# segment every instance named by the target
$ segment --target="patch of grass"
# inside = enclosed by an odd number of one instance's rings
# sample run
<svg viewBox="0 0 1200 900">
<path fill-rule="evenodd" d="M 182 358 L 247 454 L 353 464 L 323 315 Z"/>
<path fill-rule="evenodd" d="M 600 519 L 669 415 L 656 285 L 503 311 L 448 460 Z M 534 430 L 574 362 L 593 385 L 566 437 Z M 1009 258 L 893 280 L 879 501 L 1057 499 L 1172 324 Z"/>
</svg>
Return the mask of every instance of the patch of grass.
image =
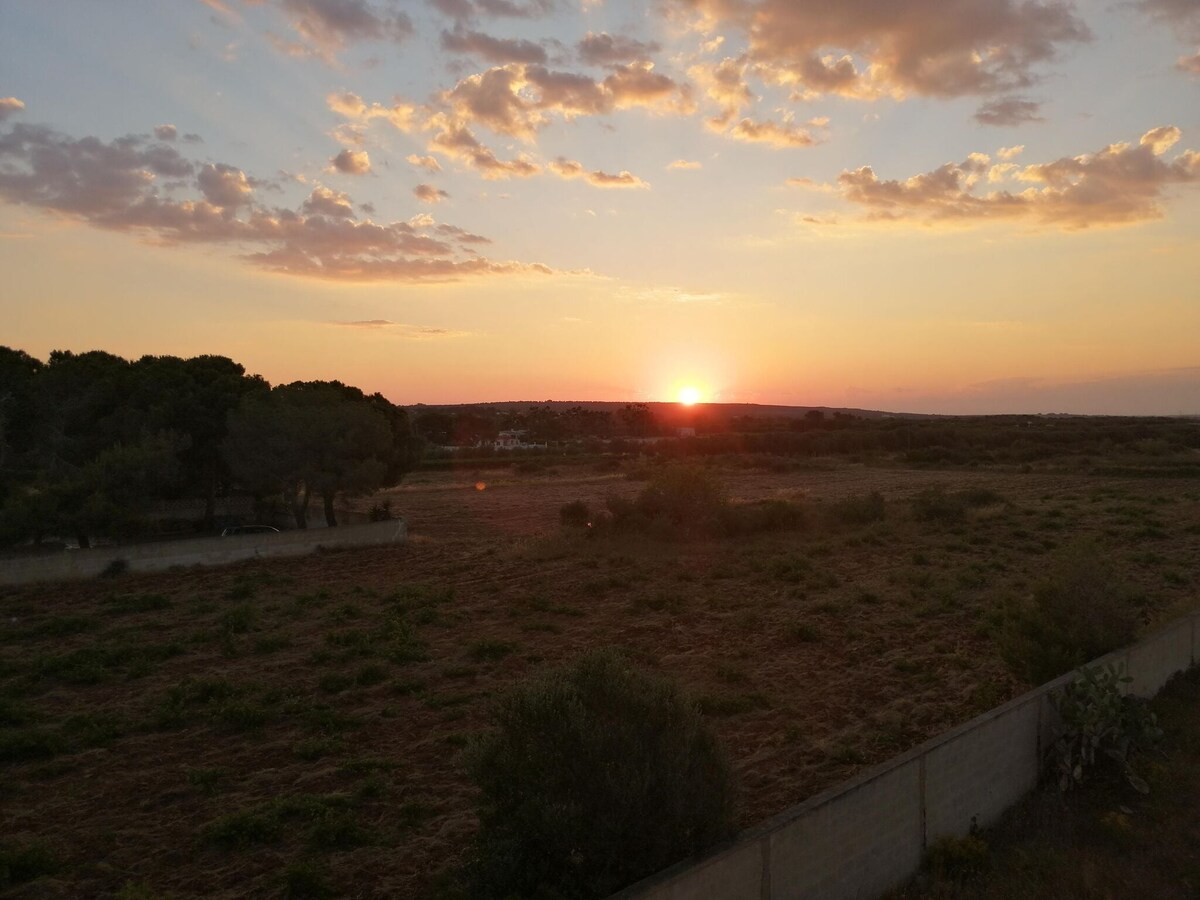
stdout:
<svg viewBox="0 0 1200 900">
<path fill-rule="evenodd" d="M 288 865 L 280 875 L 281 896 L 287 900 L 329 900 L 339 895 L 331 880 L 325 868 L 312 861 L 298 861 Z"/>
<path fill-rule="evenodd" d="M 213 767 L 211 768 L 188 768 L 185 773 L 188 784 L 204 795 L 211 796 L 219 792 L 227 784 L 229 777 L 229 771 L 221 767 Z"/>
<path fill-rule="evenodd" d="M 104 602 L 110 615 L 121 615 L 165 610 L 171 607 L 171 602 L 167 597 L 157 594 L 123 594 L 108 596 Z"/>
<path fill-rule="evenodd" d="M 19 842 L 4 840 L 0 842 L 0 888 L 12 887 L 30 882 L 41 877 L 54 874 L 59 871 L 60 865 L 56 856 L 47 845 L 39 841 L 29 842 Z"/>
<path fill-rule="evenodd" d="M 513 643 L 495 640 L 482 640 L 473 644 L 469 651 L 469 656 L 477 662 L 498 661 L 516 651 L 516 647 Z"/>
</svg>

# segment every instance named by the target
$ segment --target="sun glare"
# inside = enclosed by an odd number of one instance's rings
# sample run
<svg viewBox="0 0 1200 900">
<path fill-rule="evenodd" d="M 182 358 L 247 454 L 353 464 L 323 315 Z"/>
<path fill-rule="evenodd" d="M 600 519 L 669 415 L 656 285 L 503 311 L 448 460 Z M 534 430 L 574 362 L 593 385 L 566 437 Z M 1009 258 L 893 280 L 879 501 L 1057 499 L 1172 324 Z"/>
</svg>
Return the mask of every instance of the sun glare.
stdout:
<svg viewBox="0 0 1200 900">
<path fill-rule="evenodd" d="M 701 393 L 699 389 L 693 386 L 683 386 L 678 393 L 678 399 L 679 403 L 686 406 L 691 406 L 701 401 Z"/>
</svg>

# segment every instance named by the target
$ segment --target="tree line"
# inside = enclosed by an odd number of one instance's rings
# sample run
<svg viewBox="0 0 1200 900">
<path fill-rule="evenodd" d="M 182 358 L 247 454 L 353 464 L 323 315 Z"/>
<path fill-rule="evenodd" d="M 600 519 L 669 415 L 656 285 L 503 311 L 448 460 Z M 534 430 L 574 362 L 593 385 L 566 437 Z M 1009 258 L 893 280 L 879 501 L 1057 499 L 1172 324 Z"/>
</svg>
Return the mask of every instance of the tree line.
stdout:
<svg viewBox="0 0 1200 900">
<path fill-rule="evenodd" d="M 195 357 L 149 356 L 132 361 L 106 352 L 53 351 L 44 362 L 20 350 L 0 346 L 0 546 L 52 536 L 76 538 L 85 547 L 94 536 L 127 537 L 146 530 L 148 513 L 168 501 L 203 500 L 202 531 L 215 529 L 217 500 L 237 489 L 254 497 L 260 510 L 283 503 L 298 527 L 305 528 L 311 500 L 320 499 L 328 525 L 336 525 L 335 497 L 395 485 L 416 462 L 421 442 L 412 433 L 406 411 L 382 397 L 336 381 L 308 381 L 274 386 L 227 357 L 207 355 Z"/>
</svg>

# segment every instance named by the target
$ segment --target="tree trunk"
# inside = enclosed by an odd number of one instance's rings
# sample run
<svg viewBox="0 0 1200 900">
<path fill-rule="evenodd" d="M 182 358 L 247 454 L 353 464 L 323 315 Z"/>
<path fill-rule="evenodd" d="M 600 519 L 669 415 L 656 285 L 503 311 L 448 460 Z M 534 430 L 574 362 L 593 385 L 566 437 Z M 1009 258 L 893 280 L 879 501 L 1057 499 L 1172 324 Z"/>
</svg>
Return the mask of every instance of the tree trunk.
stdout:
<svg viewBox="0 0 1200 900">
<path fill-rule="evenodd" d="M 328 527 L 337 527 L 336 517 L 333 503 L 334 503 L 335 492 L 323 492 L 324 510 L 326 521 Z"/>
<path fill-rule="evenodd" d="M 302 492 L 297 494 L 293 494 L 292 508 L 297 528 L 303 529 L 307 529 L 307 511 L 311 494 L 311 488 L 307 485 L 305 485 Z"/>
<path fill-rule="evenodd" d="M 217 475 L 216 466 L 210 462 L 208 468 L 207 487 L 203 527 L 205 533 L 214 531 L 215 515 L 215 503 L 217 483 Z"/>
<path fill-rule="evenodd" d="M 91 545 L 88 535 L 85 533 L 77 533 L 77 541 L 80 549 L 90 549 Z"/>
</svg>

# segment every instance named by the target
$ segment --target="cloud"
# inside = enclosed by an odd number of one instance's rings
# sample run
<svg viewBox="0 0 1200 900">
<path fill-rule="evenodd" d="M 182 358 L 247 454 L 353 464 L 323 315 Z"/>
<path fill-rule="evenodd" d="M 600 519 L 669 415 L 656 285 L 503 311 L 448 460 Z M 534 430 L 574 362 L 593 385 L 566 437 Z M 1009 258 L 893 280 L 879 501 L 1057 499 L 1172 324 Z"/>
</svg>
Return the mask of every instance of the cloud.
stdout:
<svg viewBox="0 0 1200 900">
<path fill-rule="evenodd" d="M 746 64 L 744 60 L 725 58 L 721 63 L 713 65 L 697 65 L 690 68 L 688 74 L 705 92 L 709 99 L 716 103 L 720 110 L 719 115 L 709 120 L 709 125 L 714 128 L 723 128 L 731 121 L 737 117 L 741 110 L 754 102 L 754 96 L 745 80 Z"/>
<path fill-rule="evenodd" d="M 588 171 L 580 162 L 560 157 L 548 164 L 549 170 L 565 179 L 581 179 L 596 187 L 605 188 L 650 188 L 649 184 L 631 173 L 624 170 L 614 175 L 600 171 Z"/>
<path fill-rule="evenodd" d="M 764 143 L 776 148 L 791 148 L 812 146 L 816 141 L 809 132 L 791 123 L 777 123 L 769 120 L 763 121 L 756 121 L 746 117 L 729 130 L 728 135 L 738 141 Z"/>
<path fill-rule="evenodd" d="M 1136 4 L 1143 12 L 1174 29 L 1190 40 L 1200 40 L 1200 5 L 1193 0 L 1141 0 Z"/>
<path fill-rule="evenodd" d="M 1016 97 L 1009 97 L 994 101 L 990 101 L 980 106 L 973 118 L 981 124 L 996 126 L 1015 126 L 1029 122 L 1041 122 L 1045 119 L 1039 115 L 1040 103 Z"/>
<path fill-rule="evenodd" d="M 1009 147 L 1002 147 L 997 152 L 997 156 L 1003 160 L 1010 160 L 1021 154 L 1025 150 L 1025 145 L 1016 145 Z"/>
<path fill-rule="evenodd" d="M 21 111 L 25 108 L 25 103 L 16 97 L 11 96 L 0 98 L 0 122 Z"/>
<path fill-rule="evenodd" d="M 1132 224 L 1162 217 L 1161 201 L 1170 187 L 1200 182 L 1200 153 L 1188 149 L 1169 161 L 1164 155 L 1181 139 L 1178 127 L 1162 126 L 1145 133 L 1137 144 L 1114 143 L 1094 153 L 1023 166 L 992 167 L 986 154 L 973 154 L 961 163 L 948 163 L 932 171 L 903 180 L 881 180 L 869 166 L 840 174 L 837 185 L 843 199 L 866 209 L 868 221 L 916 221 L 928 224 L 968 224 L 984 221 L 1023 221 L 1070 230 Z M 979 185 L 1008 180 L 1010 188 L 981 192 Z"/>
<path fill-rule="evenodd" d="M 422 202 L 429 203 L 438 203 L 449 198 L 450 195 L 445 191 L 428 184 L 419 184 L 413 190 L 414 195 Z"/>
<path fill-rule="evenodd" d="M 363 175 L 371 172 L 371 165 L 368 153 L 361 150 L 343 149 L 330 160 L 331 167 L 340 173 L 354 175 Z"/>
<path fill-rule="evenodd" d="M 1024 88 L 1037 81 L 1037 66 L 1055 59 L 1064 47 L 1090 39 L 1091 33 L 1066 0 L 958 0 L 948 9 L 945 0 L 843 0 L 834 4 L 825 0 L 665 0 L 669 17 L 687 20 L 704 33 L 741 31 L 747 40 L 745 59 L 764 82 L 794 86 L 799 93 L 830 93 L 866 98 L 915 94 L 936 97 L 997 94 Z"/>
<path fill-rule="evenodd" d="M 431 0 L 431 5 L 443 14 L 457 20 L 465 20 L 480 16 L 488 16 L 531 19 L 543 17 L 552 12 L 556 4 L 555 0 L 524 0 L 520 3 L 513 0 Z"/>
<path fill-rule="evenodd" d="M 302 211 L 309 215 L 319 215 L 339 218 L 354 219 L 353 203 L 345 193 L 336 191 L 319 185 L 311 193 L 302 205 Z"/>
<path fill-rule="evenodd" d="M 352 321 L 337 321 L 325 323 L 332 326 L 362 329 L 372 331 L 385 331 L 392 335 L 406 339 L 419 340 L 460 337 L 470 333 L 466 332 L 427 326 L 419 326 L 401 323 L 383 319 Z"/>
<path fill-rule="evenodd" d="M 421 168 L 431 173 L 435 174 L 443 170 L 436 158 L 432 156 L 423 156 L 415 154 L 411 154 L 405 158 L 407 162 L 416 167 Z"/>
<path fill-rule="evenodd" d="M 698 170 L 702 168 L 702 163 L 698 161 L 692 161 L 680 158 L 675 160 L 668 164 L 666 168 L 670 170 Z"/>
<path fill-rule="evenodd" d="M 326 103 L 330 110 L 348 119 L 364 123 L 376 119 L 385 119 L 400 131 L 411 132 L 416 128 L 422 112 L 417 106 L 398 99 L 390 108 L 377 103 L 367 105 L 360 96 L 351 92 L 327 94 Z"/>
<path fill-rule="evenodd" d="M 313 55 L 330 60 L 348 44 L 364 41 L 402 41 L 414 34 L 413 22 L 406 13 L 378 7 L 367 0 L 275 0 L 275 4 L 288 20 L 292 30 L 302 39 L 299 45 L 278 41 L 280 48 L 295 55 Z"/>
<path fill-rule="evenodd" d="M 163 141 L 174 141 L 178 135 L 177 127 L 172 124 L 163 124 L 154 127 L 153 133 L 156 138 Z"/>
<path fill-rule="evenodd" d="M 611 35 L 606 32 L 595 33 L 590 31 L 576 44 L 580 60 L 585 64 L 597 66 L 607 66 L 645 60 L 662 48 L 657 42 L 643 42 L 629 37 Z"/>
<path fill-rule="evenodd" d="M 480 124 L 497 133 L 529 141 L 556 116 L 569 120 L 581 116 L 603 115 L 618 110 L 641 108 L 658 113 L 688 113 L 694 108 L 689 87 L 655 71 L 652 62 L 639 62 L 614 67 L 609 75 L 599 82 L 584 74 L 551 70 L 543 66 L 512 63 L 468 76 L 437 98 L 446 114 L 462 125 Z"/>
<path fill-rule="evenodd" d="M 502 64 L 511 63 L 546 63 L 547 53 L 543 47 L 532 41 L 521 39 L 506 39 L 498 38 L 476 31 L 467 31 L 457 26 L 454 31 L 443 31 L 441 37 L 442 48 L 454 52 L 475 55 L 494 63 Z"/>
<path fill-rule="evenodd" d="M 1189 56 L 1181 56 L 1176 63 L 1176 68 L 1189 74 L 1196 75 L 1200 75 L 1200 50 L 1196 54 Z"/>
<path fill-rule="evenodd" d="M 481 143 L 468 128 L 439 115 L 430 120 L 436 132 L 429 142 L 429 149 L 442 154 L 480 172 L 482 177 L 489 180 L 505 179 L 513 177 L 527 178 L 537 174 L 541 171 L 539 166 L 525 157 L 506 161 L 498 159 L 493 151 Z"/>
<path fill-rule="evenodd" d="M 197 185 L 207 201 L 216 207 L 231 210 L 250 203 L 253 187 L 245 173 L 235 167 L 224 164 L 207 164 L 200 171 L 197 177 Z"/>
<path fill-rule="evenodd" d="M 211 244 L 237 248 L 251 265 L 284 274 L 334 280 L 447 281 L 469 276 L 550 273 L 545 265 L 488 260 L 474 249 L 487 239 L 450 225 L 435 225 L 430 234 L 407 222 L 378 223 L 356 219 L 348 195 L 317 186 L 297 210 L 268 206 L 257 201 L 254 188 L 259 182 L 234 166 L 216 162 L 200 166 L 181 156 L 175 146 L 138 134 L 106 142 L 94 137 L 75 139 L 43 126 L 19 124 L 0 134 L 0 200 L 65 216 L 94 227 L 138 235 L 158 245 Z M 193 196 L 176 196 L 190 187 Z"/>
</svg>

